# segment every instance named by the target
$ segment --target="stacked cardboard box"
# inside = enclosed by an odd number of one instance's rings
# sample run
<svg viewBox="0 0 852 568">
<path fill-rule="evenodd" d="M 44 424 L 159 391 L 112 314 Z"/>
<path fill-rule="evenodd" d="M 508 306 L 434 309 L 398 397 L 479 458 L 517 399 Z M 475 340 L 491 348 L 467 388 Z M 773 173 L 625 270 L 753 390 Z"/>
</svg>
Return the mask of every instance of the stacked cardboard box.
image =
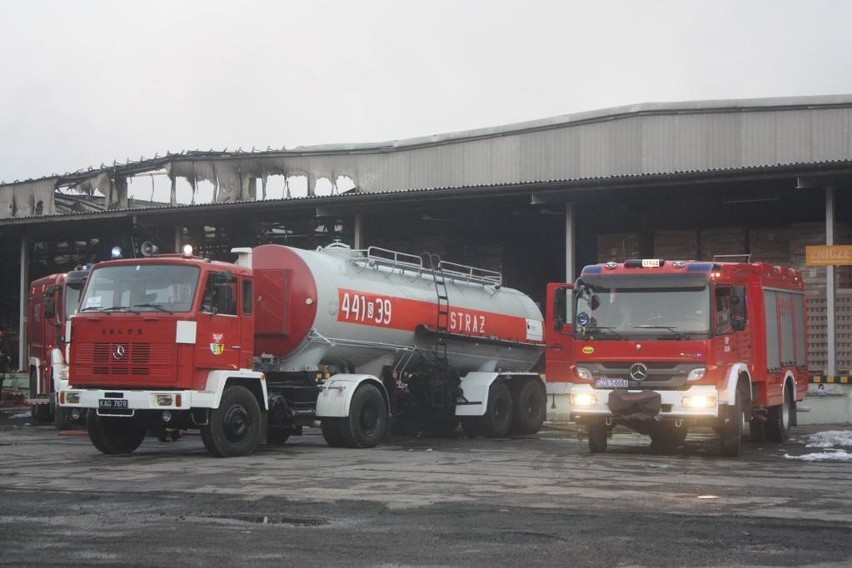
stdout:
<svg viewBox="0 0 852 568">
<path fill-rule="evenodd" d="M 749 244 L 749 248 L 752 262 L 764 262 L 781 266 L 790 266 L 790 254 L 789 231 L 785 228 L 774 228 L 770 229 L 754 229 L 748 232 Z"/>
<path fill-rule="evenodd" d="M 617 262 L 641 257 L 639 238 L 638 234 L 634 233 L 615 233 L 611 234 L 598 235 L 597 240 L 597 262 L 604 262 L 615 261 Z"/>
<path fill-rule="evenodd" d="M 659 258 L 673 260 L 693 260 L 698 259 L 698 235 L 697 231 L 659 231 L 654 233 L 654 257 Z"/>
<path fill-rule="evenodd" d="M 745 229 L 739 228 L 702 230 L 699 235 L 699 255 L 701 260 L 713 260 L 716 256 L 727 257 L 734 255 L 747 255 L 748 253 L 746 242 L 746 233 Z M 730 258 L 730 260 L 743 260 L 746 256 L 740 256 L 740 258 Z"/>
</svg>

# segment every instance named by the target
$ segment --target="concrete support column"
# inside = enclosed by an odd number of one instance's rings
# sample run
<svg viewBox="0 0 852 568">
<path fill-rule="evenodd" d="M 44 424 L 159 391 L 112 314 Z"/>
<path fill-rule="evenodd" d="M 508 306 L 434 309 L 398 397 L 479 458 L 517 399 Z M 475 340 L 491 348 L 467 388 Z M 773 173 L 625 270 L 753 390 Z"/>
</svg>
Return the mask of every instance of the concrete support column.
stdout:
<svg viewBox="0 0 852 568">
<path fill-rule="evenodd" d="M 827 281 L 826 290 L 827 312 L 827 364 L 826 375 L 831 376 L 836 376 L 836 297 L 835 266 L 831 265 L 827 267 L 826 277 Z M 830 186 L 825 188 L 826 196 L 826 208 L 825 212 L 826 218 L 826 245 L 834 245 L 835 211 L 835 188 Z"/>
<path fill-rule="evenodd" d="M 575 235 L 574 208 L 572 203 L 565 204 L 565 266 L 566 282 L 573 282 L 575 278 Z"/>
<path fill-rule="evenodd" d="M 26 236 L 22 236 L 20 250 L 20 277 L 19 320 L 18 363 L 19 371 L 24 371 L 27 367 L 27 302 L 29 287 L 29 265 L 28 240 Z"/>
<path fill-rule="evenodd" d="M 353 217 L 353 249 L 357 249 L 356 250 L 365 248 L 363 241 L 363 214 L 355 214 Z"/>
</svg>

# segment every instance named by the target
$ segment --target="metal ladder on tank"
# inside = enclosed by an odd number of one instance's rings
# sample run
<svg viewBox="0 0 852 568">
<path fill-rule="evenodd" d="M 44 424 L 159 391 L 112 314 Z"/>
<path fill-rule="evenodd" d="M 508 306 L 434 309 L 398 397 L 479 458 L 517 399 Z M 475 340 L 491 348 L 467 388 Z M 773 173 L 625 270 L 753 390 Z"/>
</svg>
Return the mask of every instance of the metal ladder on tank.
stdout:
<svg viewBox="0 0 852 568">
<path fill-rule="evenodd" d="M 436 292 L 437 304 L 436 334 L 434 352 L 437 360 L 441 363 L 447 364 L 447 345 L 449 334 L 449 301 L 445 276 L 441 264 L 440 258 L 437 254 L 429 253 L 428 257 L 433 277 Z"/>
</svg>

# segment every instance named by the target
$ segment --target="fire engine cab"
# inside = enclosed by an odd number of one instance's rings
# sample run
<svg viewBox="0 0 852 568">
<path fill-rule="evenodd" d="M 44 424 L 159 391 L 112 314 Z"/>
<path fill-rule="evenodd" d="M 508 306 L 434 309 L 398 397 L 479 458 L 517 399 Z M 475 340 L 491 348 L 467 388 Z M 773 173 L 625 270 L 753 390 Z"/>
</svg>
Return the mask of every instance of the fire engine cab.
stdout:
<svg viewBox="0 0 852 568">
<path fill-rule="evenodd" d="M 796 403 L 805 397 L 809 383 L 806 356 L 805 297 L 801 275 L 795 270 L 764 263 L 639 259 L 586 266 L 575 283 L 549 285 L 546 328 L 546 371 L 549 392 L 568 392 L 571 418 L 582 426 L 592 452 L 604 452 L 614 427 L 620 425 L 650 436 L 652 450 L 665 452 L 683 443 L 691 427 L 710 427 L 718 433 L 722 456 L 737 456 L 746 426 L 753 441 L 785 441 L 796 420 Z"/>
</svg>

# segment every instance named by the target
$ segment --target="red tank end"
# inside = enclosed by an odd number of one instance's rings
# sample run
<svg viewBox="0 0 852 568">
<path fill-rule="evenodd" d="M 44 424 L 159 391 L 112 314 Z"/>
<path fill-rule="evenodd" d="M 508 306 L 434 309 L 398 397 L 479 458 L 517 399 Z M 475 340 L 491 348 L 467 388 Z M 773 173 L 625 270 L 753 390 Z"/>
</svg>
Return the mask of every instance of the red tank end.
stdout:
<svg viewBox="0 0 852 568">
<path fill-rule="evenodd" d="M 280 245 L 268 244 L 253 249 L 252 259 L 256 313 L 255 356 L 264 353 L 280 357 L 289 353 L 303 341 L 314 324 L 317 307 L 317 292 L 316 283 L 310 269 L 294 250 Z"/>
</svg>

